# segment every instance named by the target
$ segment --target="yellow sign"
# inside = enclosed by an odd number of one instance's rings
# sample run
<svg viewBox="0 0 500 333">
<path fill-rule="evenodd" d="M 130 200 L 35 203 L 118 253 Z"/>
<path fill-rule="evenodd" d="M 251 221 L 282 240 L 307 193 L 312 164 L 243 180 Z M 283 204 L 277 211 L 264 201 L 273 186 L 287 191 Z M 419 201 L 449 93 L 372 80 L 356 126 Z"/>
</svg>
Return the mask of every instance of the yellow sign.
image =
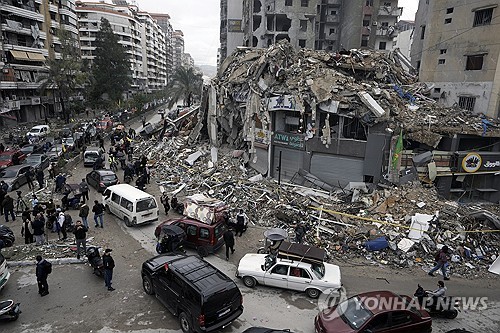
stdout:
<svg viewBox="0 0 500 333">
<path fill-rule="evenodd" d="M 473 152 L 468 154 L 463 158 L 462 163 L 462 167 L 464 171 L 469 173 L 473 173 L 477 171 L 481 168 L 482 163 L 482 159 L 480 155 L 477 153 Z"/>
</svg>

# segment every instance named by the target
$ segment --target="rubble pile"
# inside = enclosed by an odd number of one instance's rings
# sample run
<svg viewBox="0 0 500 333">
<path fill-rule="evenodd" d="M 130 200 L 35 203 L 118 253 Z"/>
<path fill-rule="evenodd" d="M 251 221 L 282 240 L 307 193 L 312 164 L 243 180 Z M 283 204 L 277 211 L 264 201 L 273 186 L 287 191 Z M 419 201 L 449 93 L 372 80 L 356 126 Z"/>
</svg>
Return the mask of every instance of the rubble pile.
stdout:
<svg viewBox="0 0 500 333">
<path fill-rule="evenodd" d="M 263 128 L 269 130 L 270 116 L 266 108 L 268 99 L 274 96 L 292 95 L 293 102 L 302 113 L 309 109 L 314 121 L 317 107 L 330 112 L 359 118 L 366 125 L 371 126 L 382 122 L 392 129 L 403 127 L 408 134 L 408 138 L 434 146 L 441 136 L 458 133 L 482 135 L 481 118 L 465 110 L 440 107 L 430 98 L 426 97 L 432 88 L 422 83 L 417 83 L 415 76 L 405 71 L 395 53 L 386 54 L 367 50 L 354 50 L 335 53 L 305 49 L 296 50 L 284 39 L 266 49 L 240 48 L 227 58 L 221 66 L 218 76 L 214 81 L 214 86 L 218 89 L 219 103 L 221 109 L 219 121 L 228 138 L 228 142 L 237 146 L 250 134 L 251 122 L 257 116 L 263 124 Z M 500 136 L 500 129 L 494 127 L 488 129 L 487 136 Z M 498 122 L 493 119 L 487 119 L 494 125 Z M 244 131 L 235 131 L 236 127 Z M 239 132 L 239 138 L 234 136 Z"/>
</svg>

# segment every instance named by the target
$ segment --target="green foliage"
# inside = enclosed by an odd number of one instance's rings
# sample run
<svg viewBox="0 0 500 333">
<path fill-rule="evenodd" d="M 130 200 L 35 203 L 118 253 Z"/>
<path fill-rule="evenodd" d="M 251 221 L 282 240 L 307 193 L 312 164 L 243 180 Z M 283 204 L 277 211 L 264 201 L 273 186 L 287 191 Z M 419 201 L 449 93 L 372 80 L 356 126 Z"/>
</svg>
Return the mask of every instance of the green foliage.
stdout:
<svg viewBox="0 0 500 333">
<path fill-rule="evenodd" d="M 187 69 L 181 66 L 177 68 L 165 90 L 166 97 L 170 99 L 167 105 L 170 108 L 175 105 L 178 101 L 183 100 L 186 106 L 191 106 L 194 98 L 201 96 L 203 82 L 201 74 L 194 73 L 193 68 Z"/>
<path fill-rule="evenodd" d="M 104 18 L 101 18 L 100 28 L 97 34 L 95 45 L 96 45 L 95 56 L 92 66 L 92 85 L 90 99 L 95 104 L 104 104 L 106 100 L 116 104 L 121 100 L 122 94 L 128 90 L 131 82 L 129 58 L 123 46 L 119 44 L 119 37 L 114 33 L 108 20 Z"/>
<path fill-rule="evenodd" d="M 55 94 L 60 96 L 63 115 L 66 122 L 69 122 L 70 115 L 66 107 L 66 103 L 70 97 L 74 95 L 78 89 L 82 88 L 84 83 L 87 79 L 87 74 L 82 69 L 82 64 L 78 42 L 74 36 L 68 30 L 60 29 L 58 35 L 61 45 L 60 59 L 52 58 L 48 60 L 46 64 L 49 70 L 48 75 L 43 77 L 39 81 L 41 84 L 40 89 L 43 93 L 48 90 L 53 90 Z"/>
</svg>

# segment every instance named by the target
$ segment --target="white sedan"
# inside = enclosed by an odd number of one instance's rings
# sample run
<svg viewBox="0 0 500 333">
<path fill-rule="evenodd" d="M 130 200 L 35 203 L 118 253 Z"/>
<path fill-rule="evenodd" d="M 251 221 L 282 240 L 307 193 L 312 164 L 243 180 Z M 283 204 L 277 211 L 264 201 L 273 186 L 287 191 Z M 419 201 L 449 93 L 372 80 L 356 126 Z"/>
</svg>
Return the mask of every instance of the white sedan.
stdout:
<svg viewBox="0 0 500 333">
<path fill-rule="evenodd" d="M 250 253 L 245 255 L 240 261 L 237 270 L 236 277 L 241 278 L 245 286 L 252 288 L 257 284 L 299 291 L 304 291 L 309 297 L 314 298 L 319 297 L 321 293 L 329 293 L 341 288 L 341 277 L 340 268 L 336 265 L 320 262 L 311 261 L 304 257 L 302 261 L 277 257 L 272 255 Z"/>
</svg>

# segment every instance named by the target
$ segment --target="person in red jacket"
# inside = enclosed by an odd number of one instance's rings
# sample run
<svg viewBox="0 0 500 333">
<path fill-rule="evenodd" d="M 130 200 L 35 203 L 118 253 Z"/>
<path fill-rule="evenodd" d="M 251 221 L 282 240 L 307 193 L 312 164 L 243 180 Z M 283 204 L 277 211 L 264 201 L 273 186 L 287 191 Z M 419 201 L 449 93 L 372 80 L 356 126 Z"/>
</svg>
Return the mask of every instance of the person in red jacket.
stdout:
<svg viewBox="0 0 500 333">
<path fill-rule="evenodd" d="M 441 250 L 437 253 L 435 258 L 436 262 L 436 263 L 435 267 L 431 269 L 428 273 L 428 275 L 433 276 L 435 275 L 433 273 L 439 269 L 441 269 L 444 279 L 445 280 L 449 280 L 449 278 L 447 275 L 446 268 L 448 261 L 448 248 L 447 246 L 443 246 Z"/>
</svg>

